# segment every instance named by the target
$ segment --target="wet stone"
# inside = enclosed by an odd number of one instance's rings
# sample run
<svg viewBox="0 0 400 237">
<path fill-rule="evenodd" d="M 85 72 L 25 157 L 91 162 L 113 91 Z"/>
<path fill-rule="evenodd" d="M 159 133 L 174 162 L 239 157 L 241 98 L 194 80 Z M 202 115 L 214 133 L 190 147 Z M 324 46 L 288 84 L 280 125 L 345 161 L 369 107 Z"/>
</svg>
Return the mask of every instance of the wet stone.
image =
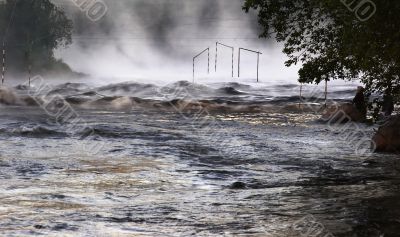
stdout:
<svg viewBox="0 0 400 237">
<path fill-rule="evenodd" d="M 244 189 L 248 186 L 244 183 L 242 182 L 237 182 L 233 183 L 230 187 L 230 189 Z"/>
</svg>

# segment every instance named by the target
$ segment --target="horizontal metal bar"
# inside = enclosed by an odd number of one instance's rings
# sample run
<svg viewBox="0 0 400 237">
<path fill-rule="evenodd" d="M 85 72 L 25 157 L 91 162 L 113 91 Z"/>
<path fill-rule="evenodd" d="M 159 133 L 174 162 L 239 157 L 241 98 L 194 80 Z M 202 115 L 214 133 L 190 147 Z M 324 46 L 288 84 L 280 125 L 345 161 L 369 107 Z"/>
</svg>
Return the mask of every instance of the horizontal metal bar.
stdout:
<svg viewBox="0 0 400 237">
<path fill-rule="evenodd" d="M 226 45 L 222 43 L 217 42 L 217 44 L 224 46 L 229 48 L 234 49 L 234 47 Z"/>
<path fill-rule="evenodd" d="M 193 60 L 200 56 L 201 55 L 208 50 L 210 49 L 208 48 L 204 50 L 200 53 L 194 57 L 193 56 Z"/>
<path fill-rule="evenodd" d="M 239 48 L 239 50 L 243 50 L 255 53 L 259 54 L 263 54 L 261 52 L 248 49 L 244 48 Z"/>
</svg>

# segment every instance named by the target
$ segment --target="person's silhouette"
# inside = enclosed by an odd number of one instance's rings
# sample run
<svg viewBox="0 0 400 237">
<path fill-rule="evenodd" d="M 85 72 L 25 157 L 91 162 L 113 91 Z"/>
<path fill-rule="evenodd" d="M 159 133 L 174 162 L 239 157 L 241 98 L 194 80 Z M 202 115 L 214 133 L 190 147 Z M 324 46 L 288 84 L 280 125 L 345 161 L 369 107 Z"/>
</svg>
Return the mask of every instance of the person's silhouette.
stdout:
<svg viewBox="0 0 400 237">
<path fill-rule="evenodd" d="M 364 116 L 366 116 L 367 112 L 367 108 L 365 100 L 364 89 L 365 88 L 361 87 L 362 86 L 358 87 L 356 96 L 355 97 L 353 100 L 353 104 L 358 111 Z"/>
</svg>

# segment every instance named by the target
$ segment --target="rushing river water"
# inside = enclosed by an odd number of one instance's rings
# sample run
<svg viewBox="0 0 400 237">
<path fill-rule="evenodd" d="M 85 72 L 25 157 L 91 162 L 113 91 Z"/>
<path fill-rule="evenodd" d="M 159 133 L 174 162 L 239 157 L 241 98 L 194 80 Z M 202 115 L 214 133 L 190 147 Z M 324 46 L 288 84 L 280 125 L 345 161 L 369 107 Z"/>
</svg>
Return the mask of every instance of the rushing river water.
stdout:
<svg viewBox="0 0 400 237">
<path fill-rule="evenodd" d="M 269 97 L 260 88 L 252 90 L 248 86 L 236 84 L 214 90 L 202 86 L 196 90 L 206 106 L 224 112 L 196 113 L 171 109 L 178 101 L 162 101 L 152 85 L 124 84 L 88 90 L 80 85 L 65 85 L 51 92 L 63 95 L 72 106 L 80 120 L 57 122 L 43 108 L 22 103 L 0 106 L 0 236 L 263 236 L 386 236 L 400 236 L 400 163 L 398 155 L 380 154 L 358 155 L 353 145 L 339 132 L 318 121 L 319 115 L 311 110 L 297 109 L 296 101 L 291 97 Z M 372 136 L 374 127 L 359 124 L 368 136 Z M 336 93 L 344 98 L 351 96 L 352 90 Z M 22 89 L 15 94 L 27 94 Z M 276 91 L 285 90 L 277 86 Z M 120 93 L 125 97 L 116 97 Z"/>
</svg>

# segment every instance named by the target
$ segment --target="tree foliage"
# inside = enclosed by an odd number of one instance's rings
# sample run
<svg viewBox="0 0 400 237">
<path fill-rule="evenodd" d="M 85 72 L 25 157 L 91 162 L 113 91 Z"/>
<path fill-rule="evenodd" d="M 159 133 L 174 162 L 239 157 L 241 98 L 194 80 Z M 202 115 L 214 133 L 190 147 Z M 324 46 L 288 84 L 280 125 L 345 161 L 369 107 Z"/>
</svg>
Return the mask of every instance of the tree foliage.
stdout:
<svg viewBox="0 0 400 237">
<path fill-rule="evenodd" d="M 66 46 L 71 43 L 72 22 L 66 16 L 62 10 L 57 7 L 49 0 L 7 0 L 4 4 L 0 4 L 0 45 L 2 40 L 6 40 L 7 56 L 7 66 L 11 69 L 18 71 L 26 71 L 28 64 L 32 64 L 34 70 L 50 70 L 54 67 L 67 66 L 55 59 L 53 51 L 61 46 Z"/>
<path fill-rule="evenodd" d="M 259 23 L 263 30 L 260 37 L 275 37 L 277 41 L 284 43 L 284 52 L 289 58 L 285 65 L 290 66 L 302 62 L 302 67 L 299 71 L 299 81 L 303 83 L 319 83 L 325 80 L 344 79 L 342 80 L 359 79 L 366 85 L 369 92 L 381 92 L 389 91 L 397 97 L 396 102 L 400 102 L 400 82 L 399 78 L 400 72 L 400 13 L 400 1 L 394 0 L 372 0 L 376 8 L 376 12 L 367 19 L 359 17 L 366 8 L 360 8 L 357 12 L 355 7 L 365 4 L 366 0 L 246 0 L 244 4 L 244 10 L 248 11 L 252 9 L 258 11 Z"/>
</svg>

